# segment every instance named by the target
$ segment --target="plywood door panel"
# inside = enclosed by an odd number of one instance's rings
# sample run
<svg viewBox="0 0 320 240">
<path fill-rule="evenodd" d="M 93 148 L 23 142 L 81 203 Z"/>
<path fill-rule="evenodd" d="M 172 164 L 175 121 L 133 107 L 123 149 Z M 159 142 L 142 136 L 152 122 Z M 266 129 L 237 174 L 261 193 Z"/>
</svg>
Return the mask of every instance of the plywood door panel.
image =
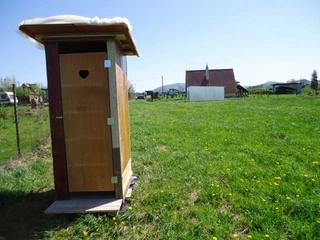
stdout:
<svg viewBox="0 0 320 240">
<path fill-rule="evenodd" d="M 106 53 L 84 53 L 80 54 L 60 54 L 60 60 L 61 84 L 63 107 L 63 118 L 64 124 L 67 165 L 69 188 L 69 192 L 96 191 L 109 191 L 114 190 L 114 186 L 111 182 L 111 176 L 113 176 L 112 150 L 111 137 L 111 130 L 107 120 L 110 116 L 108 75 L 108 71 L 104 66 L 104 60 L 107 59 Z M 89 73 L 87 77 L 83 78 L 86 74 L 81 77 L 78 72 Z"/>
</svg>

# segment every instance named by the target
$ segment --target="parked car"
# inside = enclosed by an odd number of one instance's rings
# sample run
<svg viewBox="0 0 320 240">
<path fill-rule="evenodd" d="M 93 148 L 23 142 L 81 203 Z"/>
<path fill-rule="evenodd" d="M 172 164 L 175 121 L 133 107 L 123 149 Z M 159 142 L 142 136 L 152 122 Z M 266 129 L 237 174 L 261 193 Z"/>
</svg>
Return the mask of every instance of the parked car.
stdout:
<svg viewBox="0 0 320 240">
<path fill-rule="evenodd" d="M 137 99 L 144 99 L 144 95 L 142 93 L 138 93 L 137 95 Z"/>
</svg>

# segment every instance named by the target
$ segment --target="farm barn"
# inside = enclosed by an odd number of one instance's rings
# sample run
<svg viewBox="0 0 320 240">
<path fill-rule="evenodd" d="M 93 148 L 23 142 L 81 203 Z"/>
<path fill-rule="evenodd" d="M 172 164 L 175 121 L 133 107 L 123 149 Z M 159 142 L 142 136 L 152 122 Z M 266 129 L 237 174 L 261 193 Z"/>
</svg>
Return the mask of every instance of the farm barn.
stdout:
<svg viewBox="0 0 320 240">
<path fill-rule="evenodd" d="M 302 92 L 302 83 L 277 83 L 272 85 L 273 91 L 274 93 L 279 94 L 301 94 Z"/>
<path fill-rule="evenodd" d="M 191 101 L 201 101 L 222 100 L 226 97 L 235 97 L 237 93 L 237 83 L 235 79 L 233 69 L 212 69 L 211 71 L 207 65 L 205 70 L 186 70 L 186 88 L 188 92 L 188 99 Z M 223 87 L 225 91 L 221 91 L 221 87 Z M 193 89 L 192 87 L 198 87 Z"/>
</svg>

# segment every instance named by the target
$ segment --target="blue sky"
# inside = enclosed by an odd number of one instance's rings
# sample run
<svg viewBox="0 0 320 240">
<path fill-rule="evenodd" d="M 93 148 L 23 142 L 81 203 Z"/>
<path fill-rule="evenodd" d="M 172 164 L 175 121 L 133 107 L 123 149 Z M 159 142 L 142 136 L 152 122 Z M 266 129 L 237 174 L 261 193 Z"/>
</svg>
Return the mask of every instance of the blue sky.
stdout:
<svg viewBox="0 0 320 240">
<path fill-rule="evenodd" d="M 144 0 L 53 0 L 49 1 L 33 0 L 2 0 L 0 4 L 1 47 L 0 70 L 0 78 L 13 77 L 20 83 L 38 83 L 46 87 L 46 75 L 45 52 L 38 49 L 30 42 L 16 33 L 19 23 L 25 20 L 49 16 L 69 14 L 92 18 L 96 16 L 102 18 L 124 17 L 128 19 L 133 27 L 132 34 L 142 57 L 128 57 L 128 79 L 135 87 L 137 91 L 151 90 L 161 85 L 161 76 L 166 84 L 185 82 L 185 70 L 204 69 L 207 62 L 210 69 L 234 68 L 235 78 L 244 86 L 256 85 L 268 81 L 284 82 L 291 79 L 310 78 L 313 69 L 320 70 L 320 0 L 314 0 L 175 0 L 164 0 L 160 1 Z"/>
</svg>

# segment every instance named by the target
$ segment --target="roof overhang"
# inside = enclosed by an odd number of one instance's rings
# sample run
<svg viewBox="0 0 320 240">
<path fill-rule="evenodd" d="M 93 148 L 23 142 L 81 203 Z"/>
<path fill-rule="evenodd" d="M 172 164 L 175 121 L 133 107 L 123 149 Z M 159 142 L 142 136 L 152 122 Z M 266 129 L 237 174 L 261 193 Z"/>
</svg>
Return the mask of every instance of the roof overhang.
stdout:
<svg viewBox="0 0 320 240">
<path fill-rule="evenodd" d="M 73 39 L 77 40 L 95 38 L 108 38 L 113 37 L 118 42 L 120 46 L 123 51 L 124 55 L 133 55 L 140 56 L 139 52 L 136 46 L 133 38 L 131 34 L 130 25 L 127 21 L 100 21 L 100 23 L 93 22 L 83 22 L 81 16 L 78 19 L 79 22 L 49 22 L 44 20 L 40 21 L 38 19 L 32 20 L 28 20 L 20 24 L 19 30 L 31 38 L 42 44 L 49 42 L 69 41 Z"/>
</svg>

